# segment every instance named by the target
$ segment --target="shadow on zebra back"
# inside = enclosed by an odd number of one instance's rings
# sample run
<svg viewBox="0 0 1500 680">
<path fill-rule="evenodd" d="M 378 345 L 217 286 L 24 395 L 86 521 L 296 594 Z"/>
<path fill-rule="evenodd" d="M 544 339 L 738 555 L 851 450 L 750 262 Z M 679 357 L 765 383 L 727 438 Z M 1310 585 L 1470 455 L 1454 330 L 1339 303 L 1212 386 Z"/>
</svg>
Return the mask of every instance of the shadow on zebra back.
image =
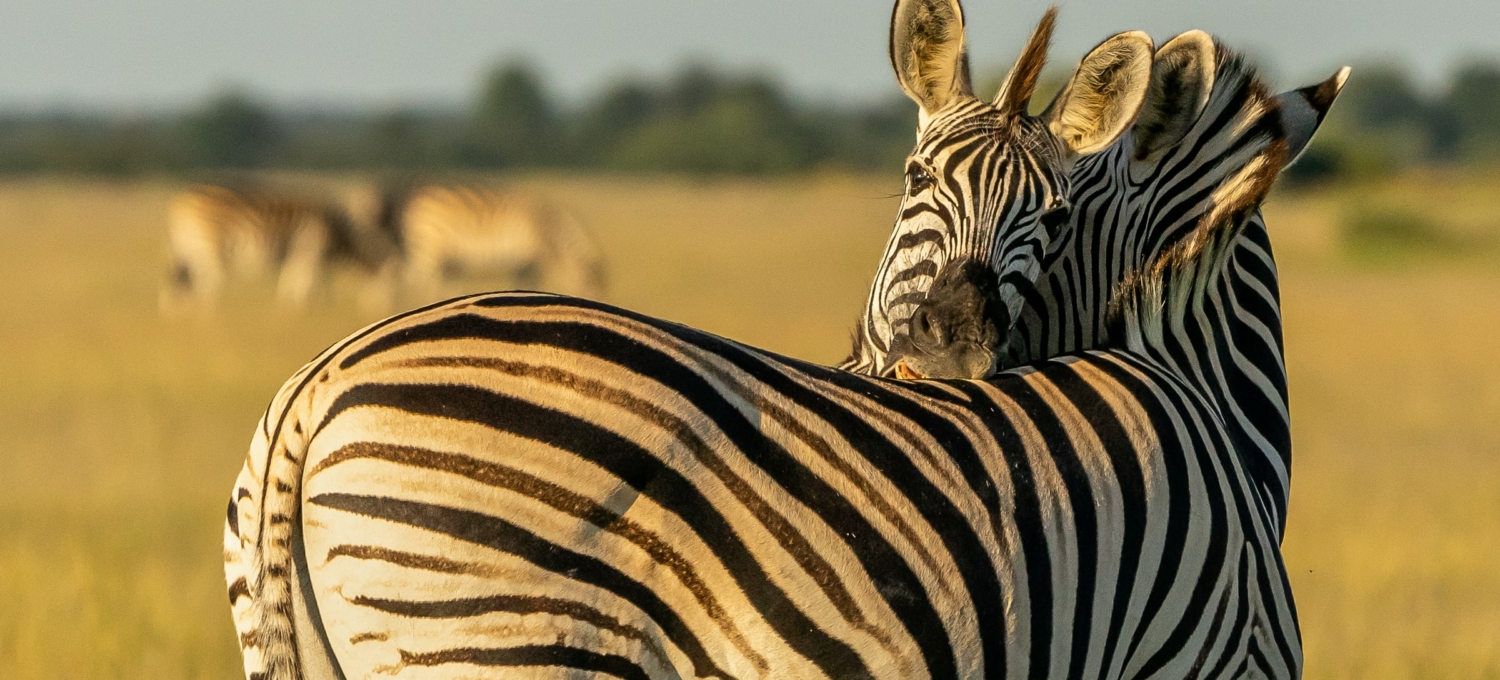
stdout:
<svg viewBox="0 0 1500 680">
<path fill-rule="evenodd" d="M 400 263 L 388 271 L 391 301 L 404 304 L 414 299 L 423 302 L 472 290 L 476 282 L 495 282 L 502 287 L 555 292 L 597 299 L 606 293 L 606 268 L 603 255 L 592 235 L 573 214 L 537 196 L 480 185 L 404 181 L 368 191 L 353 211 L 399 245 Z"/>
<path fill-rule="evenodd" d="M 169 315 L 191 310 L 212 311 L 231 282 L 273 279 L 278 301 L 299 308 L 307 304 L 333 265 L 349 264 L 373 274 L 392 256 L 393 245 L 357 225 L 338 202 L 309 194 L 245 183 L 231 185 L 197 184 L 175 195 L 170 203 L 167 228 L 170 264 L 160 295 L 160 311 Z"/>
</svg>

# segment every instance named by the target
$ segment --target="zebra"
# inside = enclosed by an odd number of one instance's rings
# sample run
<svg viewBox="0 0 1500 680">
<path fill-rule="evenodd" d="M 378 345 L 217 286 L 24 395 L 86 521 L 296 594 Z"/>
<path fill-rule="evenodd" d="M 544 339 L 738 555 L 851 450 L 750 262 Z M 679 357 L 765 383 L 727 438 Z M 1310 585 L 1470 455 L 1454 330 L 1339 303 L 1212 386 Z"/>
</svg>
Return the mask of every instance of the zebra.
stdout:
<svg viewBox="0 0 1500 680">
<path fill-rule="evenodd" d="M 855 334 L 854 351 L 839 367 L 868 375 L 919 376 L 910 364 L 922 357 L 896 346 L 913 338 L 908 328 L 919 328 L 918 339 L 942 338 L 941 351 L 926 352 L 946 364 L 928 372 L 929 377 L 981 378 L 996 371 L 999 343 L 1023 302 L 1022 292 L 1038 277 L 1043 257 L 1070 217 L 1071 170 L 1082 160 L 1109 147 L 1131 127 L 1145 100 L 1151 77 L 1154 46 L 1149 36 L 1137 30 L 1119 34 L 1094 47 L 1040 117 L 1027 114 L 1045 60 L 1055 23 L 1055 8 L 1046 13 L 991 104 L 976 98 L 972 92 L 961 7 L 956 0 L 897 2 L 891 30 L 890 56 L 902 88 L 919 106 L 917 145 L 907 159 L 905 197 Z M 976 337 L 957 344 L 946 335 L 945 318 L 959 311 L 925 306 L 929 290 L 944 277 L 994 277 L 1000 291 Z"/>
<path fill-rule="evenodd" d="M 295 306 L 305 305 L 329 261 L 347 261 L 373 270 L 389 257 L 391 244 L 359 228 L 337 204 L 261 188 L 199 184 L 188 187 L 172 199 L 168 213 L 168 236 L 171 263 L 167 283 L 161 294 L 162 311 L 171 312 L 190 302 L 206 307 L 213 306 L 230 276 L 256 276 L 271 272 L 277 277 L 277 297 Z"/>
<path fill-rule="evenodd" d="M 426 673 L 592 672 L 620 677 L 922 677 L 992 677 L 1004 675 L 1298 675 L 1302 661 L 1294 611 L 1273 528 L 1247 480 L 1207 387 L 1161 342 L 1224 274 L 1224 255 L 1269 187 L 1288 148 L 1273 99 L 1254 87 L 1235 127 L 1258 131 L 1239 171 L 1222 181 L 1199 228 L 1125 282 L 1109 320 L 1112 348 L 1059 357 L 979 382 L 894 381 L 814 366 L 598 303 L 539 294 L 483 294 L 423 308 L 369 327 L 325 352 L 290 380 L 266 411 L 231 499 L 226 525 L 226 572 L 248 676 L 269 677 Z M 958 5 L 902 1 L 894 15 L 893 46 L 950 53 Z M 945 277 L 929 291 L 962 312 L 950 327 L 966 334 L 981 330 L 1003 293 L 998 277 Z M 950 10 L 940 21 L 905 31 L 934 10 Z"/>
<path fill-rule="evenodd" d="M 464 274 L 501 274 L 514 286 L 597 298 L 605 293 L 606 279 L 604 257 L 593 237 L 572 214 L 535 197 L 473 184 L 416 183 L 393 184 L 380 192 L 374 206 L 357 211 L 398 242 L 401 257 L 400 286 L 424 298 L 433 298 L 447 281 Z"/>
<path fill-rule="evenodd" d="M 287 382 L 262 420 L 230 503 L 225 545 L 232 600 L 249 677 L 500 676 L 722 677 L 1297 677 L 1302 661 L 1295 612 L 1274 529 L 1254 494 L 1207 388 L 1162 341 L 1174 323 L 1202 310 L 1240 227 L 1270 186 L 1286 144 L 1268 134 L 1260 152 L 1215 192 L 1213 209 L 1200 227 L 1122 285 L 1108 319 L 1112 348 L 1059 357 L 982 381 L 918 381 L 872 378 L 762 352 L 700 331 L 593 302 L 539 293 L 481 294 L 422 308 L 367 328 L 324 353 Z M 996 296 L 962 280 L 954 295 Z"/>
<path fill-rule="evenodd" d="M 933 307 L 921 307 L 951 244 L 932 245 L 938 234 L 923 239 L 898 231 L 889 245 L 877 279 L 903 285 L 872 289 L 864 319 L 856 329 L 854 349 L 840 367 L 867 374 L 906 377 L 974 377 L 1058 355 L 1098 347 L 1103 338 L 1106 300 L 1125 275 L 1151 261 L 1194 227 L 1206 208 L 1208 194 L 1236 165 L 1224 161 L 1246 151 L 1241 143 L 1256 131 L 1229 128 L 1230 113 L 1246 105 L 1248 89 L 1259 86 L 1244 59 L 1200 30 L 1175 36 L 1156 52 L 1150 91 L 1131 131 L 1102 152 L 1080 158 L 1069 173 L 1074 192 L 1042 262 L 1042 275 L 1034 281 L 1024 276 L 1014 278 L 1022 304 L 995 309 L 994 350 L 931 341 L 942 336 L 941 323 L 933 333 Z M 1278 534 L 1284 528 L 1290 479 L 1290 434 L 1275 266 L 1264 222 L 1257 211 L 1236 246 L 1233 264 L 1208 318 L 1188 320 L 1190 329 L 1180 330 L 1182 351 L 1197 354 L 1197 369 L 1210 377 L 1235 437 L 1250 460 L 1258 491 L 1266 496 L 1277 517 Z M 1343 68 L 1321 83 L 1277 95 L 1277 103 L 1288 144 L 1288 164 L 1307 146 L 1346 81 L 1350 70 Z M 910 315 L 920 333 L 903 337 L 902 320 L 882 324 L 881 304 Z M 1209 348 L 1192 340 L 1214 333 L 1233 336 L 1233 341 Z M 949 239 L 961 243 L 970 236 L 961 225 L 949 228 Z"/>
<path fill-rule="evenodd" d="M 1198 30 L 1173 38 L 1157 52 L 1158 68 L 1146 109 L 1132 133 L 1106 151 L 1083 160 L 1075 168 L 1072 181 L 1089 189 L 1076 195 L 1070 224 L 1044 260 L 1042 276 L 1021 291 L 1026 303 L 1014 322 L 997 367 L 1019 366 L 1046 357 L 1097 347 L 1105 337 L 1106 303 L 1123 277 L 1157 258 L 1196 226 L 1212 191 L 1236 166 L 1224 161 L 1251 152 L 1243 143 L 1250 131 L 1234 128 L 1229 113 L 1245 105 L 1248 90 L 1259 85 L 1243 58 Z M 1211 386 L 1232 436 L 1275 517 L 1278 535 L 1284 530 L 1290 485 L 1291 437 L 1276 267 L 1264 220 L 1257 209 L 1234 246 L 1227 276 L 1221 281 L 1204 316 L 1187 319 L 1171 339 L 1177 351 L 1193 357 L 1193 370 Z M 1293 162 L 1310 141 L 1350 75 L 1345 66 L 1323 82 L 1277 95 L 1278 121 L 1287 135 L 1286 163 Z"/>
<path fill-rule="evenodd" d="M 939 355 L 925 373 L 910 366 L 924 357 L 891 352 L 913 317 L 927 321 L 916 312 L 945 264 L 989 234 L 966 220 L 956 219 L 939 227 L 906 225 L 891 235 L 860 323 L 855 327 L 852 352 L 837 366 L 867 375 L 925 377 L 976 377 L 1058 354 L 1096 347 L 1101 338 L 1106 299 L 1125 273 L 1148 262 L 1193 226 L 1206 208 L 1206 192 L 1224 177 L 1222 162 L 1246 132 L 1224 128 L 1224 113 L 1242 105 L 1255 73 L 1240 56 L 1197 29 L 1174 37 L 1155 54 L 1151 87 L 1131 130 L 1104 150 L 1082 156 L 1069 168 L 1069 187 L 1080 186 L 1039 225 L 1049 237 L 1041 259 L 1042 279 L 993 266 L 997 276 L 1007 277 L 1019 289 L 997 313 L 1001 330 L 991 361 L 973 376 L 953 365 L 957 356 Z M 1325 82 L 1277 95 L 1292 162 L 1308 144 L 1346 80 L 1349 69 L 1343 68 Z M 909 195 L 900 208 L 902 216 L 914 211 L 943 214 L 961 213 L 960 197 Z M 1257 213 L 1245 237 L 1265 241 L 1263 221 Z M 1019 230 L 1009 236 L 1019 241 L 1038 236 Z M 1273 334 L 1280 337 L 1278 312 Z M 1267 303 L 1279 308 L 1273 292 Z M 932 181 L 925 172 L 918 182 Z"/>
</svg>

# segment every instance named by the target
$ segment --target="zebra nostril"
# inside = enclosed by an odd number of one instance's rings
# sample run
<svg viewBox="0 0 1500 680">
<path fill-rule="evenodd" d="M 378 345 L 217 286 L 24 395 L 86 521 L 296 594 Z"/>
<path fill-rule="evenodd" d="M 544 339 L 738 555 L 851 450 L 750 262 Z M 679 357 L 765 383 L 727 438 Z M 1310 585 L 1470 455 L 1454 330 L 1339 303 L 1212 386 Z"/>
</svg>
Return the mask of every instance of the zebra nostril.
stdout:
<svg viewBox="0 0 1500 680">
<path fill-rule="evenodd" d="M 926 306 L 922 306 L 915 311 L 911 320 L 910 333 L 913 344 L 924 349 L 939 349 L 946 345 L 946 338 L 940 323 L 933 316 Z"/>
</svg>

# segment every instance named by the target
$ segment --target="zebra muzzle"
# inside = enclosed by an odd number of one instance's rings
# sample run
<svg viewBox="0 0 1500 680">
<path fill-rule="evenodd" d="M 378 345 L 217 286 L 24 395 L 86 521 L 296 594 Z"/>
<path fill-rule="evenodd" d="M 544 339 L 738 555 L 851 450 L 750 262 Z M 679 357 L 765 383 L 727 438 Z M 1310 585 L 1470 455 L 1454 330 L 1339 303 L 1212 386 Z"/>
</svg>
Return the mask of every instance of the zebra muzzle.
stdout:
<svg viewBox="0 0 1500 680">
<path fill-rule="evenodd" d="M 1000 300 L 998 279 L 990 268 L 976 261 L 964 261 L 946 266 L 934 282 L 925 299 L 912 314 L 905 333 L 893 343 L 895 377 L 907 379 L 935 378 L 981 379 L 993 374 L 998 366 L 1002 331 L 1010 326 L 1008 307 Z"/>
</svg>

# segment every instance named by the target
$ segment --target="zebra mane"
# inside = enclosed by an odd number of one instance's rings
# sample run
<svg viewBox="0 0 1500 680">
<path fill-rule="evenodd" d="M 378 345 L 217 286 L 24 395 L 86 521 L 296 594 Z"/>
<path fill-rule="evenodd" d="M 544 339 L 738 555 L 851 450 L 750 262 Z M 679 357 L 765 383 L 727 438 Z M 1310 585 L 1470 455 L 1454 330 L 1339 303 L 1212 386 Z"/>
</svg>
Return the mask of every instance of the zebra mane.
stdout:
<svg viewBox="0 0 1500 680">
<path fill-rule="evenodd" d="M 1107 306 L 1105 344 L 1143 352 L 1163 346 L 1167 331 L 1191 314 L 1194 301 L 1221 280 L 1237 239 L 1268 194 L 1286 159 L 1288 144 L 1280 122 L 1276 101 L 1253 76 L 1237 127 L 1242 128 L 1270 122 L 1247 143 L 1258 149 L 1238 170 L 1225 178 L 1211 194 L 1203 215 L 1195 228 L 1162 252 L 1152 262 L 1127 274 L 1115 289 Z"/>
</svg>

